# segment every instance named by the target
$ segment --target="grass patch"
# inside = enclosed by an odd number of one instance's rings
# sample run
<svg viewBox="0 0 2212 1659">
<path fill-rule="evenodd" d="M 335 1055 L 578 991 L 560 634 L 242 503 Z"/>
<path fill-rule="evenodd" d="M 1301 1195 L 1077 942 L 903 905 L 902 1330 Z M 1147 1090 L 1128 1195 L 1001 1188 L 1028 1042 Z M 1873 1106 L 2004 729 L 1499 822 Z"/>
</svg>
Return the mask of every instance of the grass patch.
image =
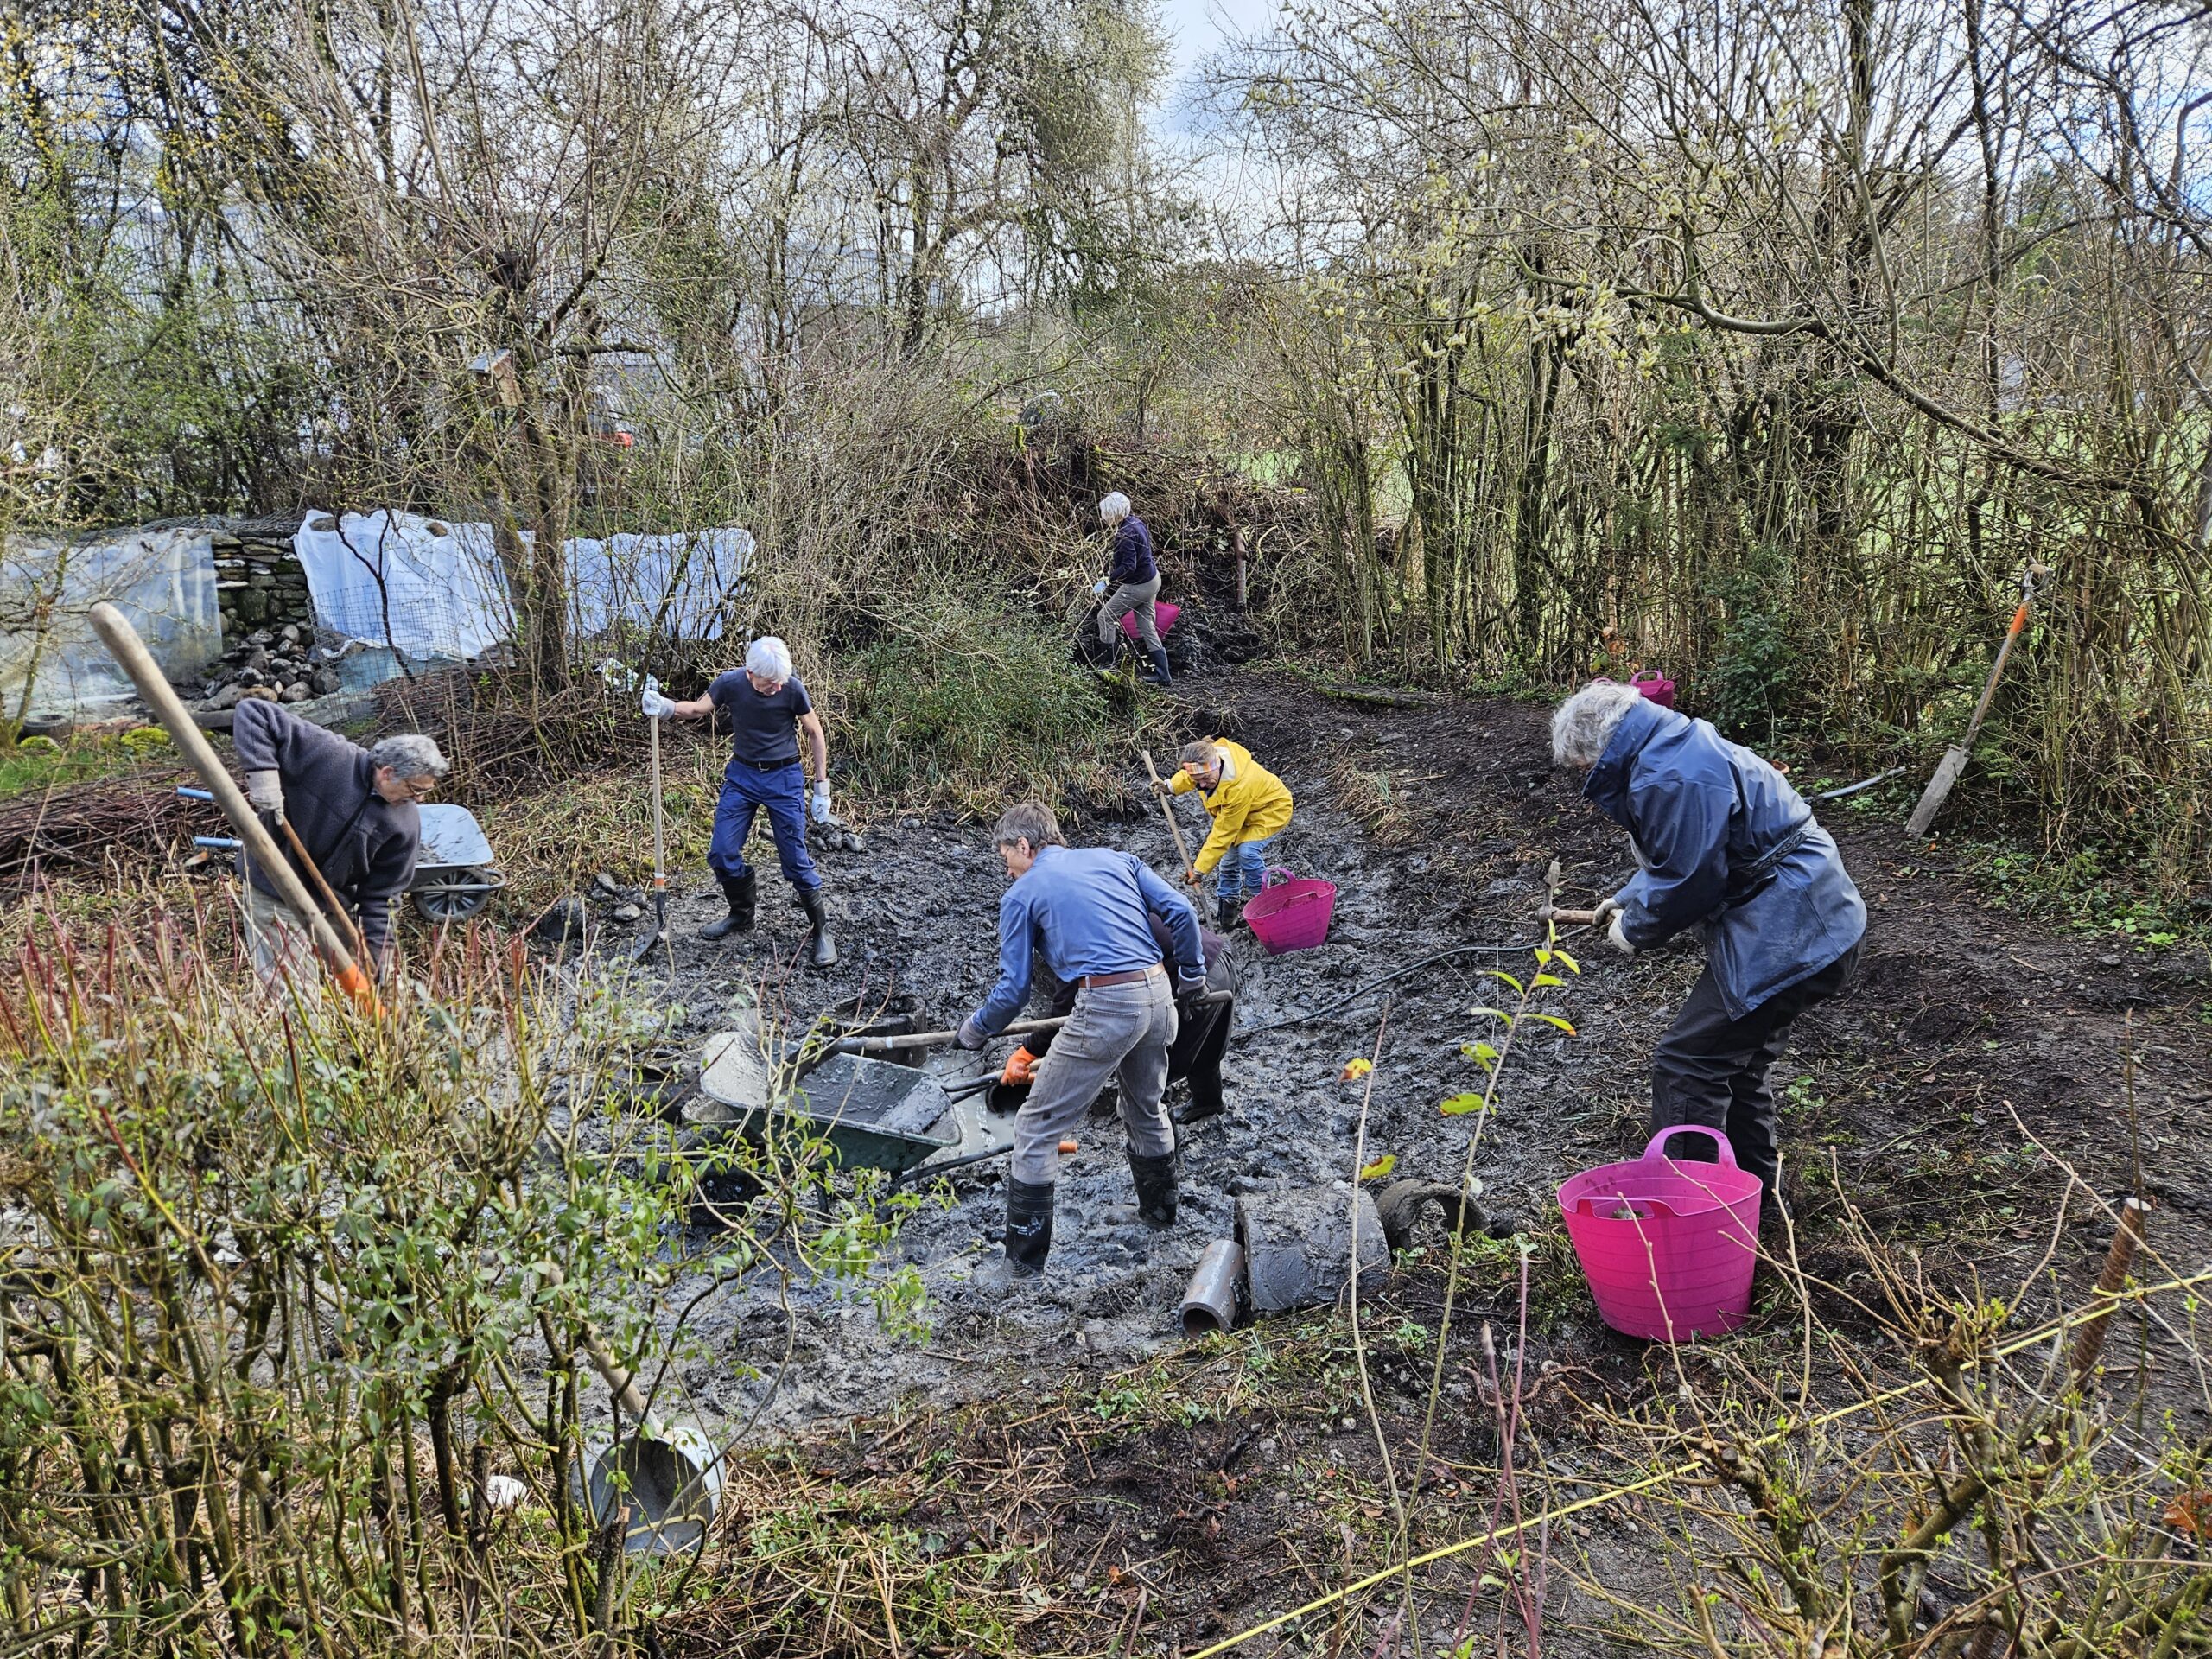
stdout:
<svg viewBox="0 0 2212 1659">
<path fill-rule="evenodd" d="M 83 734 L 61 741 L 41 736 L 24 739 L 11 749 L 0 752 L 0 800 L 127 773 L 158 760 L 174 757 L 174 749 L 167 733 L 156 725 L 124 730 Z"/>
</svg>

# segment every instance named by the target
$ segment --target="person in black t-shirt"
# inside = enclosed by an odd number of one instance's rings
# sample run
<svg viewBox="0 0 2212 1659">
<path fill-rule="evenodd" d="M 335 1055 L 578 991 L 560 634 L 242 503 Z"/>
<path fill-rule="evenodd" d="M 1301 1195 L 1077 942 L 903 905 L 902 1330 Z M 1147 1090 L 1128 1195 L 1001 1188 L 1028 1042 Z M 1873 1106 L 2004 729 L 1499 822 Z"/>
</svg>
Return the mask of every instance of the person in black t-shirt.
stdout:
<svg viewBox="0 0 2212 1659">
<path fill-rule="evenodd" d="M 704 718 L 720 710 L 732 728 L 732 753 L 725 771 L 708 860 L 728 899 L 728 914 L 701 929 L 701 938 L 722 938 L 753 928 L 757 900 L 756 876 L 742 856 L 758 811 L 766 810 L 782 874 L 810 924 L 810 965 L 826 969 L 838 960 L 829 929 L 821 876 L 810 860 L 804 836 L 808 810 L 817 823 L 830 819 L 826 734 L 782 639 L 767 635 L 751 642 L 742 670 L 721 673 L 700 698 L 675 702 L 649 687 L 643 700 L 644 713 L 652 717 Z M 804 733 L 816 779 L 810 797 L 801 765 L 798 738 Z"/>
</svg>

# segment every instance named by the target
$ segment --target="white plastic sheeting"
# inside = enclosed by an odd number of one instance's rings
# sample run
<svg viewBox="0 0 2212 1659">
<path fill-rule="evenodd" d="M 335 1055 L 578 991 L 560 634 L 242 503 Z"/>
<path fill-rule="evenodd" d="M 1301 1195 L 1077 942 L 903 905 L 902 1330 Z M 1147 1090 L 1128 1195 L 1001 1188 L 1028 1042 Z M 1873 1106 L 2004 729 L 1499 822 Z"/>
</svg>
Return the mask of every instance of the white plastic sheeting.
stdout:
<svg viewBox="0 0 2212 1659">
<path fill-rule="evenodd" d="M 407 659 L 471 659 L 511 634 L 512 618 L 486 524 L 454 524 L 403 512 L 346 513 L 337 517 L 310 510 L 294 540 L 321 625 L 349 638 L 390 647 Z"/>
<path fill-rule="evenodd" d="M 570 581 L 572 626 L 579 635 L 589 638 L 618 625 L 680 639 L 713 639 L 720 636 L 723 607 L 750 565 L 755 539 L 744 529 L 727 527 L 703 531 L 659 535 L 620 534 L 605 541 L 578 539 L 566 543 L 566 564 Z"/>
<path fill-rule="evenodd" d="M 113 602 L 131 620 L 165 672 L 173 681 L 196 675 L 221 653 L 221 625 L 210 533 L 205 530 L 176 529 L 111 532 L 88 538 L 0 536 L 0 694 L 10 715 L 20 704 L 26 673 L 35 672 L 29 712 L 35 715 L 67 715 L 114 711 L 134 695 L 130 683 L 92 630 L 88 613 L 96 601 Z"/>
<path fill-rule="evenodd" d="M 350 638 L 392 648 L 407 658 L 473 658 L 512 633 L 513 613 L 488 524 L 452 523 L 383 512 L 339 517 L 310 511 L 295 541 L 321 625 Z M 745 529 L 728 527 L 696 532 L 570 540 L 563 549 L 570 595 L 570 627 L 578 637 L 593 637 L 619 625 L 686 638 L 715 638 L 721 632 L 722 609 L 749 566 L 755 542 Z"/>
</svg>

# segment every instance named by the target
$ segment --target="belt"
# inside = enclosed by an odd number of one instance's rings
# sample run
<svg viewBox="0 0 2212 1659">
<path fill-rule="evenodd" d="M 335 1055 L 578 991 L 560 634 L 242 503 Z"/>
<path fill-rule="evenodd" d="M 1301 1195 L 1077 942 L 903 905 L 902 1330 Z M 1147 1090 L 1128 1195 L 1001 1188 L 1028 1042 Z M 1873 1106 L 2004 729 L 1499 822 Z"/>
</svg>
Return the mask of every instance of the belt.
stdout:
<svg viewBox="0 0 2212 1659">
<path fill-rule="evenodd" d="M 1109 973 L 1082 976 L 1077 982 L 1083 988 L 1092 989 L 1138 982 L 1155 976 L 1165 976 L 1165 968 L 1158 963 L 1147 968 Z"/>
<path fill-rule="evenodd" d="M 785 759 L 765 761 L 756 761 L 733 755 L 730 763 L 762 773 L 777 772 L 799 764 L 799 756 L 796 753 Z"/>
</svg>

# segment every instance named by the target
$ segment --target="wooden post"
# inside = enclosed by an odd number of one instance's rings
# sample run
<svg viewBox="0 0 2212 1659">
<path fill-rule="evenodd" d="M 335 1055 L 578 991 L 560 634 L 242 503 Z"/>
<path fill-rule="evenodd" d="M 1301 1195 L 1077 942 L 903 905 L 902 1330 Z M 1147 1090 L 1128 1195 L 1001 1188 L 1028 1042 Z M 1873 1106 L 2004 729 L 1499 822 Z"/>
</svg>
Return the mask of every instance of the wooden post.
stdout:
<svg viewBox="0 0 2212 1659">
<path fill-rule="evenodd" d="M 372 1012 L 378 1005 L 373 986 L 266 829 L 162 672 L 129 620 L 111 603 L 93 605 L 89 617 L 95 630 L 229 819 L 249 854 L 264 869 L 280 899 L 301 916 L 335 982 L 358 1003 Z"/>
<path fill-rule="evenodd" d="M 2124 1287 L 2138 1249 L 2142 1241 L 2147 1208 L 2139 1198 L 2130 1195 L 2122 1205 L 2118 1225 L 2096 1287 L 2098 1308 L 2080 1327 L 2072 1360 L 2073 1376 L 2077 1387 L 2085 1386 L 2101 1356 L 2116 1298 Z"/>
</svg>

